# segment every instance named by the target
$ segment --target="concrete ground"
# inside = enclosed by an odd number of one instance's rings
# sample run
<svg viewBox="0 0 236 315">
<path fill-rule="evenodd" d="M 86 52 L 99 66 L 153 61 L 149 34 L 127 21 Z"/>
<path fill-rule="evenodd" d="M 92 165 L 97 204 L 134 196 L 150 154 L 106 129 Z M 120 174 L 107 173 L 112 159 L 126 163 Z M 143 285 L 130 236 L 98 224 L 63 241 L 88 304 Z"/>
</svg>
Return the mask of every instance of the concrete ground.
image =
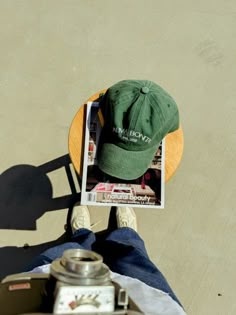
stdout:
<svg viewBox="0 0 236 315">
<path fill-rule="evenodd" d="M 165 210 L 137 209 L 139 232 L 144 239 L 150 256 L 163 272 L 190 315 L 236 315 L 235 285 L 236 281 L 235 263 L 236 254 L 235 175 L 235 151 L 236 129 L 235 125 L 236 73 L 235 61 L 236 43 L 236 3 L 232 0 L 165 1 L 155 0 L 86 0 L 48 0 L 34 1 L 0 0 L 0 149 L 0 238 L 1 276 L 19 271 L 30 257 L 50 245 L 63 234 L 68 211 L 78 196 L 68 180 L 70 174 L 74 175 L 68 156 L 68 132 L 73 118 L 83 102 L 94 93 L 123 79 L 146 79 L 153 80 L 167 90 L 175 99 L 179 107 L 185 139 L 184 155 L 178 171 L 166 186 Z M 103 220 L 95 226 L 97 231 L 106 227 L 110 208 L 90 207 L 93 223 Z"/>
</svg>

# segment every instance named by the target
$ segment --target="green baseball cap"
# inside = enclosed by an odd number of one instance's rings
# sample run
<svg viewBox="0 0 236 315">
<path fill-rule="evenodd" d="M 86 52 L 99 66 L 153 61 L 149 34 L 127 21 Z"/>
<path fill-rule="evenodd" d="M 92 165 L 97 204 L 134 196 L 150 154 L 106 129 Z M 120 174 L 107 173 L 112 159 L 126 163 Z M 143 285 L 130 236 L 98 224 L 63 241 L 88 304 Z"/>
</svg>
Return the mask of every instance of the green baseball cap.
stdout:
<svg viewBox="0 0 236 315">
<path fill-rule="evenodd" d="M 149 167 L 162 139 L 169 133 L 179 129 L 179 115 L 178 108 L 173 98 L 162 88 L 154 82 L 146 80 L 124 80 L 115 84 L 108 89 L 100 102 L 100 107 L 104 117 L 105 123 L 100 137 L 97 157 L 98 163 L 98 167 L 105 173 L 111 176 L 126 180 L 130 180 L 135 179 L 143 175 Z"/>
</svg>

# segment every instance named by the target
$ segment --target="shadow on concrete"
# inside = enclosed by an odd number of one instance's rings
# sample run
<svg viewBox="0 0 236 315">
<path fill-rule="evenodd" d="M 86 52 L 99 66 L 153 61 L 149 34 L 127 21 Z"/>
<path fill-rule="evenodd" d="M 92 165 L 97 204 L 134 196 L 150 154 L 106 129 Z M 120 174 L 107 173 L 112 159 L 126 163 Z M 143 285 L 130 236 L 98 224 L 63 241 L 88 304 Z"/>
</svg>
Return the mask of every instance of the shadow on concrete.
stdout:
<svg viewBox="0 0 236 315">
<path fill-rule="evenodd" d="M 67 235 L 65 232 L 61 237 L 54 241 L 49 242 L 33 246 L 22 246 L 24 247 L 7 246 L 0 249 L 0 254 L 1 258 L 0 263 L 0 280 L 7 276 L 11 274 L 17 273 L 24 272 L 26 267 L 32 260 L 34 258 L 47 249 L 60 244 L 64 243 L 67 239 Z"/>
<path fill-rule="evenodd" d="M 70 167 L 71 160 L 68 154 L 39 166 L 25 165 L 17 165 L 10 168 L 3 172 L 0 176 L 0 229 L 36 230 L 36 220 L 42 216 L 45 212 L 55 210 L 63 209 L 71 207 L 76 201 L 80 200 L 80 193 L 77 193 Z M 47 173 L 54 171 L 64 166 L 71 190 L 71 194 L 53 199 L 53 188 Z M 79 182 L 79 184 L 81 179 L 77 178 Z"/>
<path fill-rule="evenodd" d="M 67 227 L 74 204 L 80 200 L 80 193 L 76 192 L 76 187 L 70 167 L 71 161 L 69 155 L 67 154 L 58 158 L 39 166 L 25 165 L 17 165 L 10 168 L 3 172 L 0 176 L 0 229 L 29 230 L 36 230 L 36 220 L 48 211 L 58 210 L 68 208 L 67 223 Z M 0 249 L 0 279 L 10 274 L 21 272 L 31 259 L 39 254 L 46 249 L 66 241 L 68 231 L 56 240 L 34 246 L 26 246 L 21 247 L 7 246 Z M 63 167 L 65 170 L 71 191 L 71 194 L 53 199 L 53 187 L 47 173 L 54 171 Z M 78 182 L 80 186 L 80 178 L 77 177 Z"/>
</svg>

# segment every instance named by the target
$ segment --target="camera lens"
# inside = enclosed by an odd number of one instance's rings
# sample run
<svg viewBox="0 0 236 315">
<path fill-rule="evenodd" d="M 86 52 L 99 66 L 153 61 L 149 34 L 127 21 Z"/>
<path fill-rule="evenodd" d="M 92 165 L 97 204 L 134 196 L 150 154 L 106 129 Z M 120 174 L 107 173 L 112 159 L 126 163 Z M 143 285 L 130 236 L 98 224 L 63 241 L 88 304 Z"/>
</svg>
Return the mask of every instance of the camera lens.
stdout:
<svg viewBox="0 0 236 315">
<path fill-rule="evenodd" d="M 94 261 L 90 258 L 80 257 L 71 257 L 72 260 L 79 261 L 84 261 L 89 262 Z"/>
<path fill-rule="evenodd" d="M 102 256 L 94 252 L 86 250 L 66 250 L 63 254 L 63 256 L 61 262 L 65 268 L 69 271 L 75 272 L 77 273 L 88 274 L 93 273 L 99 270 L 103 261 L 103 260 Z"/>
<path fill-rule="evenodd" d="M 110 276 L 109 269 L 103 262 L 102 256 L 92 251 L 80 249 L 71 249 L 64 251 L 63 256 L 59 259 L 52 262 L 50 272 L 52 276 L 61 281 L 73 284 L 78 284 L 78 282 L 82 285 L 92 285 L 101 284 L 106 282 L 110 280 Z"/>
</svg>

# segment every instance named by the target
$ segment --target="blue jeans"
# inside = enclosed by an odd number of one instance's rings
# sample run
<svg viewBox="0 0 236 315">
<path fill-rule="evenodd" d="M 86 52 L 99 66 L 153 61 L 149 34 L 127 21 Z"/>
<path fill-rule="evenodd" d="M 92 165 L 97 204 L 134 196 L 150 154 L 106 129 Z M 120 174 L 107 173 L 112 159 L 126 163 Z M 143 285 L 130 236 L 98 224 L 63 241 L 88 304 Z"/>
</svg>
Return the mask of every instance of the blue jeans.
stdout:
<svg viewBox="0 0 236 315">
<path fill-rule="evenodd" d="M 62 256 L 64 250 L 73 248 L 78 249 L 84 249 L 96 251 L 98 253 L 103 256 L 104 263 L 109 267 L 111 271 L 134 278 L 138 279 L 143 282 L 152 287 L 163 291 L 167 293 L 177 302 L 181 305 L 165 278 L 155 265 L 150 261 L 143 241 L 139 235 L 131 228 L 126 227 L 117 229 L 108 233 L 102 237 L 97 236 L 92 231 L 85 229 L 80 229 L 75 232 L 71 238 L 71 242 L 67 242 L 63 244 L 50 248 L 41 254 L 27 267 L 27 272 L 38 266 L 50 263 L 54 260 Z"/>
</svg>

